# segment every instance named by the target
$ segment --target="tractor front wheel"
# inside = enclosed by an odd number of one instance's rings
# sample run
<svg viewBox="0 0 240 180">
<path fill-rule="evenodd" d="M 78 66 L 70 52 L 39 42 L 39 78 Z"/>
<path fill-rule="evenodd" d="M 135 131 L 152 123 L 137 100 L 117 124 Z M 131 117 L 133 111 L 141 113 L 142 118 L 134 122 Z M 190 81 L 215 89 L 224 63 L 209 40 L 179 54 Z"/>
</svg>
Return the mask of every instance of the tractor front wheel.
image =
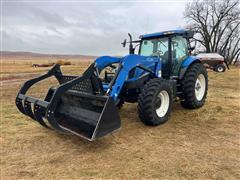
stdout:
<svg viewBox="0 0 240 180">
<path fill-rule="evenodd" d="M 171 84 L 166 80 L 160 79 L 152 79 L 144 86 L 138 100 L 138 113 L 139 117 L 144 124 L 154 126 L 161 124 L 167 121 L 170 114 L 172 108 L 173 98 L 173 92 Z"/>
<path fill-rule="evenodd" d="M 123 107 L 124 103 L 125 103 L 123 99 L 120 99 L 118 103 L 117 104 L 118 109 L 121 109 Z"/>
<path fill-rule="evenodd" d="M 184 98 L 182 102 L 181 100 L 181 104 L 184 108 L 193 109 L 199 108 L 203 106 L 204 105 L 207 94 L 208 86 L 208 77 L 206 68 L 200 63 L 195 63 L 190 66 L 186 72 L 183 79 L 181 83 Z"/>
</svg>

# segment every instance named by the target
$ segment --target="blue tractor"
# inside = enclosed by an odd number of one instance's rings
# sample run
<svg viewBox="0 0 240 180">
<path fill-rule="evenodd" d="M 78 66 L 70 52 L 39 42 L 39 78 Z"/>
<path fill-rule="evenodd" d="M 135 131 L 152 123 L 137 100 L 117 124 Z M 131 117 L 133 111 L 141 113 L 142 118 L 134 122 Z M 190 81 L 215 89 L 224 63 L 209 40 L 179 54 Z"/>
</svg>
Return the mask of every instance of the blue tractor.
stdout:
<svg viewBox="0 0 240 180">
<path fill-rule="evenodd" d="M 190 41 L 193 37 L 194 33 L 188 30 L 174 30 L 143 35 L 137 40 L 133 41 L 129 33 L 130 40 L 122 43 L 124 47 L 129 43 L 129 55 L 122 57 L 117 57 L 103 56 L 96 59 L 81 76 L 71 76 L 63 75 L 58 64 L 45 74 L 36 78 L 26 81 L 17 95 L 16 100 L 16 105 L 21 112 L 39 123 L 46 128 L 53 129 L 63 133 L 68 133 L 75 134 L 91 141 L 98 138 L 118 130 L 121 126 L 121 121 L 119 115 L 118 110 L 125 102 L 138 103 L 138 112 L 140 120 L 146 125 L 155 126 L 164 123 L 168 120 L 172 107 L 173 101 L 178 99 L 184 108 L 195 109 L 203 106 L 206 98 L 208 86 L 208 77 L 206 69 L 197 57 L 191 55 L 191 51 L 195 48 L 190 46 Z M 26 93 L 30 87 L 38 82 L 53 75 L 59 82 L 58 86 L 50 88 L 46 96 L 43 100 L 27 95 Z M 138 47 L 138 53 L 135 52 Z"/>
</svg>

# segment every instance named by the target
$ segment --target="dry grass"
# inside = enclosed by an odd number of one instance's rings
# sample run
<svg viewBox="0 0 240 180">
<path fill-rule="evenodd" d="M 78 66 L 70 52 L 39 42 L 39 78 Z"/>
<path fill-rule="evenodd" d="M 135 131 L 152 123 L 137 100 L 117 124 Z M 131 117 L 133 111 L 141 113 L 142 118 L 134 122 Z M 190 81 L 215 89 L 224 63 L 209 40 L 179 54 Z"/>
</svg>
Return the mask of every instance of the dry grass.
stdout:
<svg viewBox="0 0 240 180">
<path fill-rule="evenodd" d="M 151 179 L 155 178 L 164 179 L 240 179 L 240 120 L 239 116 L 240 100 L 240 94 L 239 69 L 234 68 L 223 74 L 213 72 L 209 72 L 209 92 L 206 104 L 203 108 L 191 111 L 182 108 L 179 104 L 175 102 L 170 120 L 166 124 L 156 127 L 148 127 L 143 125 L 138 118 L 136 111 L 136 104 L 127 104 L 120 110 L 120 114 L 122 121 L 122 129 L 118 132 L 112 135 L 107 136 L 94 142 L 89 142 L 74 136 L 62 135 L 55 132 L 47 130 L 41 127 L 36 123 L 18 112 L 14 104 L 14 98 L 21 84 L 5 84 L 1 86 L 1 156 L 1 179 L 84 179 L 88 178 L 117 179 Z M 84 63 L 77 66 L 68 66 L 64 67 L 64 71 L 79 75 L 88 64 Z M 19 68 L 19 66 L 15 66 L 15 73 L 20 72 L 33 72 L 36 70 L 29 67 Z M 43 84 L 41 89 L 37 88 L 37 95 L 42 95 L 49 84 Z M 12 70 L 8 69 L 4 72 Z"/>
</svg>

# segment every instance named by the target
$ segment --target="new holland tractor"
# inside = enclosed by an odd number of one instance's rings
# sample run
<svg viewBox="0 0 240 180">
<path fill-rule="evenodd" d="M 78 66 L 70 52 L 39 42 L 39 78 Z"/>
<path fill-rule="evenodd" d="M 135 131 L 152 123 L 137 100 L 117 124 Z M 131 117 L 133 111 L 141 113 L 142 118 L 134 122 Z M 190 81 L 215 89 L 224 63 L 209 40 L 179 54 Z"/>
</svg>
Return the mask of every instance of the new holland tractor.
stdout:
<svg viewBox="0 0 240 180">
<path fill-rule="evenodd" d="M 190 46 L 190 40 L 194 34 L 191 30 L 174 30 L 143 35 L 137 40 L 133 41 L 129 33 L 130 40 L 122 43 L 124 47 L 129 43 L 129 54 L 123 57 L 117 57 L 103 56 L 96 59 L 86 70 L 81 76 L 73 76 L 63 75 L 60 68 L 57 64 L 45 74 L 25 82 L 18 93 L 16 99 L 16 105 L 20 112 L 30 117 L 46 128 L 53 129 L 59 132 L 74 134 L 91 141 L 118 130 L 121 126 L 121 122 L 118 110 L 125 102 L 138 103 L 138 114 L 141 121 L 146 125 L 155 126 L 164 123 L 168 120 L 172 107 L 173 101 L 178 100 L 184 108 L 193 109 L 199 108 L 203 106 L 206 98 L 208 86 L 208 77 L 206 69 L 197 57 L 191 55 L 191 51 L 195 48 Z M 55 87 L 51 87 L 46 95 L 45 99 L 38 99 L 26 94 L 30 87 L 34 85 L 38 82 L 52 76 L 55 77 L 60 84 Z M 135 52 L 138 46 L 138 52 Z"/>
</svg>

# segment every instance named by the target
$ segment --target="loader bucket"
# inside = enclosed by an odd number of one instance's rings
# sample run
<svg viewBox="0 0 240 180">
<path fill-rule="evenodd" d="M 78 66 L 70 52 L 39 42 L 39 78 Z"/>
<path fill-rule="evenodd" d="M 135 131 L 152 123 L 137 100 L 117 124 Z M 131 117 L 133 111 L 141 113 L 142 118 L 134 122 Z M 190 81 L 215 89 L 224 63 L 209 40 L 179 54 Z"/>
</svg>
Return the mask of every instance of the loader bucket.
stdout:
<svg viewBox="0 0 240 180">
<path fill-rule="evenodd" d="M 121 127 L 121 123 L 117 108 L 113 99 L 109 96 L 105 96 L 101 86 L 101 82 L 94 74 L 95 70 L 95 66 L 93 63 L 84 73 L 82 76 L 70 76 L 62 75 L 59 65 L 56 65 L 45 74 L 27 81 L 23 85 L 17 95 L 16 100 L 16 105 L 20 112 L 30 117 L 48 129 L 54 129 L 61 133 L 65 133 L 69 132 L 75 134 L 91 141 L 95 139 L 113 132 Z M 44 100 L 35 98 L 26 94 L 29 88 L 38 82 L 50 77 L 54 75 L 59 82 L 59 85 L 53 88 L 50 88 Z"/>
<path fill-rule="evenodd" d="M 117 108 L 114 103 L 111 97 L 105 96 L 98 96 L 84 93 L 77 91 L 69 90 L 63 94 L 55 111 L 55 117 L 60 127 L 67 131 L 82 137 L 91 141 L 97 138 L 101 137 L 114 131 L 121 127 L 121 123 Z"/>
</svg>

